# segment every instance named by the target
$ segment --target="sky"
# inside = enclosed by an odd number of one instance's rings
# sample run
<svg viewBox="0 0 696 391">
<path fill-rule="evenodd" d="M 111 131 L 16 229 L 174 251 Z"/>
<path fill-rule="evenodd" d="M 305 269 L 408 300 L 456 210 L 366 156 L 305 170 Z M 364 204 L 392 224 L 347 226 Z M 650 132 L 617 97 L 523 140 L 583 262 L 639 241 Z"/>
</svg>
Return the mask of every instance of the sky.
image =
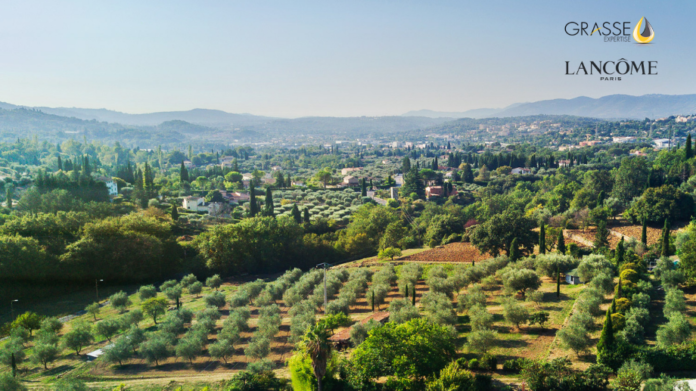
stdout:
<svg viewBox="0 0 696 391">
<path fill-rule="evenodd" d="M 637 0 L 595 1 L 508 0 L 474 1 L 405 0 L 283 1 L 62 1 L 4 0 L 0 7 L 0 102 L 31 106 L 105 108 L 131 113 L 184 110 L 203 108 L 280 117 L 399 115 L 411 110 L 463 111 L 471 109 L 504 107 L 513 103 L 582 96 L 599 97 L 612 94 L 696 94 L 694 41 L 696 1 L 661 2 Z M 567 22 L 630 21 L 632 27 L 645 15 L 655 30 L 655 39 L 648 45 L 603 42 L 601 37 L 570 37 L 563 30 Z M 621 58 L 637 61 L 658 61 L 658 75 L 625 77 L 623 81 L 600 81 L 598 76 L 565 76 L 565 61 L 616 61 Z"/>
</svg>

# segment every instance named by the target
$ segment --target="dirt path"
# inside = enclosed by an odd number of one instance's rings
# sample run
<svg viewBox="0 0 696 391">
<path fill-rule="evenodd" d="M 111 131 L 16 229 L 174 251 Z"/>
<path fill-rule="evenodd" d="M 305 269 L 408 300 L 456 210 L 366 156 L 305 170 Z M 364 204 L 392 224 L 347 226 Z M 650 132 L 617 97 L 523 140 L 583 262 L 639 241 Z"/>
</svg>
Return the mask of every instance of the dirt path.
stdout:
<svg viewBox="0 0 696 391">
<path fill-rule="evenodd" d="M 585 238 L 583 236 L 571 233 L 567 230 L 564 230 L 564 233 L 565 237 L 569 238 L 577 242 L 589 247 L 594 247 L 594 245 L 592 241 L 588 240 Z"/>
</svg>

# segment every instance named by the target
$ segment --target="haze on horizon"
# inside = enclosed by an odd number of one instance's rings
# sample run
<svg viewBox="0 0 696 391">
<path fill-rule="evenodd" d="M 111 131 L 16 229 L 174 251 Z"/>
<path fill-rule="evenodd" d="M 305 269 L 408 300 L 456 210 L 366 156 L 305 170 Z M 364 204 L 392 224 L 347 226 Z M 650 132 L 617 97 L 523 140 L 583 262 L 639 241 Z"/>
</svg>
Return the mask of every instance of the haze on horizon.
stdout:
<svg viewBox="0 0 696 391">
<path fill-rule="evenodd" d="M 471 109 L 503 107 L 513 103 L 582 96 L 597 97 L 613 94 L 696 94 L 696 81 L 691 72 L 696 55 L 689 48 L 696 29 L 689 19 L 696 9 L 695 2 L 678 1 L 665 8 L 661 3 L 642 1 L 608 3 L 596 0 L 570 4 L 537 0 L 522 2 L 507 0 L 489 4 L 453 2 L 400 1 L 327 3 L 315 1 L 273 2 L 147 2 L 123 1 L 118 3 L 26 1 L 5 2 L 0 20 L 0 102 L 31 106 L 103 108 L 130 113 L 142 113 L 203 108 L 281 117 L 324 116 L 399 115 L 411 110 L 463 111 Z M 566 37 L 562 27 L 569 21 L 637 21 L 643 16 L 647 17 L 657 33 L 653 44 L 607 43 L 587 37 Z M 617 60 L 659 61 L 659 76 L 633 77 L 620 82 L 600 82 L 598 77 L 564 76 L 564 61 Z"/>
</svg>

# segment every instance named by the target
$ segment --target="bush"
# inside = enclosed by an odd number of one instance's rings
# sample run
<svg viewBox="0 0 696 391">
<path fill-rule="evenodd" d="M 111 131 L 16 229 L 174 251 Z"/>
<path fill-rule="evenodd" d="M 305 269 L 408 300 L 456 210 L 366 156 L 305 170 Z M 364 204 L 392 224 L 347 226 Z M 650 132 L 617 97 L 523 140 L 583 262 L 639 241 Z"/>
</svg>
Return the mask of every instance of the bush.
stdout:
<svg viewBox="0 0 696 391">
<path fill-rule="evenodd" d="M 496 356 L 488 354 L 484 354 L 481 359 L 480 364 L 480 368 L 484 370 L 493 371 L 497 370 L 497 366 L 498 360 Z"/>
<path fill-rule="evenodd" d="M 420 313 L 418 309 L 412 305 L 411 301 L 407 299 L 396 299 L 391 301 L 389 307 L 390 317 L 390 321 L 397 323 L 404 323 L 416 318 L 420 318 Z"/>
<path fill-rule="evenodd" d="M 683 314 L 676 312 L 678 313 L 672 313 L 667 324 L 660 327 L 657 332 L 657 339 L 658 345 L 664 348 L 674 345 L 678 345 L 686 341 L 690 337 L 691 329 L 689 322 Z"/>
<path fill-rule="evenodd" d="M 469 369 L 479 369 L 480 364 L 478 359 L 474 358 L 470 360 L 467 365 Z"/>
</svg>

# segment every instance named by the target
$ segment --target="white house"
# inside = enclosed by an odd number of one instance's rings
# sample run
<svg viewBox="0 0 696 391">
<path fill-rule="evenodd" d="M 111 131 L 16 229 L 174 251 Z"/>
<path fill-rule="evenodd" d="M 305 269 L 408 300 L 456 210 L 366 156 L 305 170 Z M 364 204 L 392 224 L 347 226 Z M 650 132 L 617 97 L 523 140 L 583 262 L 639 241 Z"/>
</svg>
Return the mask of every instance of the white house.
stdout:
<svg viewBox="0 0 696 391">
<path fill-rule="evenodd" d="M 511 171 L 512 174 L 531 174 L 531 170 L 527 168 L 521 167 L 517 167 L 519 168 L 513 168 Z"/>
<path fill-rule="evenodd" d="M 185 197 L 183 200 L 183 208 L 191 211 L 200 212 L 207 212 L 208 210 L 204 197 L 192 196 L 190 197 Z"/>
<path fill-rule="evenodd" d="M 351 176 L 350 175 L 343 178 L 343 184 L 349 186 L 356 186 L 359 184 L 359 180 L 357 177 Z"/>
<path fill-rule="evenodd" d="M 669 147 L 670 145 L 670 139 L 653 139 L 653 143 L 657 149 L 664 149 Z"/>
</svg>

